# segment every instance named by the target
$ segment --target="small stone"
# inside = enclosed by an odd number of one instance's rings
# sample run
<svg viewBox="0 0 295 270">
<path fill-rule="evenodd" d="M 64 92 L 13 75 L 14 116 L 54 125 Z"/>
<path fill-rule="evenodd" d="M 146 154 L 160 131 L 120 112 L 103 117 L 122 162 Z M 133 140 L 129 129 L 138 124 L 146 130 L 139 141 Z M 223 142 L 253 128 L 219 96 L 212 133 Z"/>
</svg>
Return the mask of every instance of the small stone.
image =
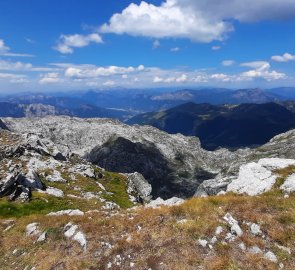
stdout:
<svg viewBox="0 0 295 270">
<path fill-rule="evenodd" d="M 268 252 L 264 254 L 264 258 L 275 263 L 279 262 L 278 261 L 276 256 L 272 251 L 268 251 Z"/>
<path fill-rule="evenodd" d="M 253 248 L 252 246 L 249 250 L 250 253 L 257 254 L 261 254 L 262 252 L 262 251 L 259 247 L 255 246 Z"/>
<path fill-rule="evenodd" d="M 84 214 L 85 213 L 78 209 L 74 210 L 71 209 L 67 210 L 63 210 L 56 212 L 52 212 L 46 215 L 49 216 L 60 216 L 64 215 L 73 216 L 83 216 Z"/>
<path fill-rule="evenodd" d="M 73 240 L 74 240 L 78 242 L 85 251 L 87 246 L 87 241 L 85 235 L 80 231 L 79 231 L 74 235 Z"/>
<path fill-rule="evenodd" d="M 262 235 L 262 232 L 260 226 L 258 224 L 252 223 L 250 227 L 251 233 L 256 236 L 258 235 Z"/>
<path fill-rule="evenodd" d="M 221 234 L 223 232 L 223 228 L 220 226 L 218 226 L 215 231 L 215 235 L 217 235 L 217 236 Z"/>
<path fill-rule="evenodd" d="M 231 231 L 232 233 L 240 237 L 243 235 L 243 231 L 242 230 L 238 224 L 234 224 L 233 226 L 232 224 Z"/>
<path fill-rule="evenodd" d="M 247 250 L 246 249 L 246 247 L 244 243 L 240 243 L 239 246 L 239 248 L 243 251 Z"/>
<path fill-rule="evenodd" d="M 37 242 L 44 242 L 45 241 L 47 237 L 47 233 L 45 232 L 43 232 L 39 237 L 37 240 Z"/>
<path fill-rule="evenodd" d="M 218 240 L 216 236 L 215 236 L 211 239 L 210 243 L 214 245 Z"/>
<path fill-rule="evenodd" d="M 207 246 L 208 242 L 208 241 L 203 239 L 199 239 L 198 242 L 199 245 L 205 248 Z"/>
<path fill-rule="evenodd" d="M 26 228 L 26 235 L 28 236 L 35 235 L 40 233 L 39 228 L 39 223 L 30 223 L 32 224 L 28 224 Z"/>
</svg>

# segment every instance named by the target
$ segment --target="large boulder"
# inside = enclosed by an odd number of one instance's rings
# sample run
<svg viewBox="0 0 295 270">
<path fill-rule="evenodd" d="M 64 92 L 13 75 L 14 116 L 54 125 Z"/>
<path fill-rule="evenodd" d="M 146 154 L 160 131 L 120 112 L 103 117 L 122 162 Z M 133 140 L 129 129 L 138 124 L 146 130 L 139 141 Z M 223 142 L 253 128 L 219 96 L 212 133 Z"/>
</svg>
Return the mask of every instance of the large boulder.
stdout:
<svg viewBox="0 0 295 270">
<path fill-rule="evenodd" d="M 275 170 L 280 169 L 286 168 L 295 165 L 295 160 L 291 159 L 266 158 L 260 160 L 256 163 L 257 162 L 252 162 L 241 166 L 240 168 L 238 177 L 235 179 L 228 185 L 227 190 L 229 192 L 235 192 L 241 194 L 246 194 L 252 196 L 258 195 L 268 191 L 272 189 L 277 180 L 277 176 L 274 172 Z M 292 178 L 282 188 L 291 189 L 286 187 L 290 186 L 289 182 L 292 183 Z"/>
<path fill-rule="evenodd" d="M 148 182 L 143 176 L 143 175 L 137 172 L 129 174 L 126 174 L 128 181 L 128 185 L 131 190 L 138 195 L 138 201 L 142 201 L 146 203 L 148 203 L 152 198 L 152 187 Z"/>
</svg>

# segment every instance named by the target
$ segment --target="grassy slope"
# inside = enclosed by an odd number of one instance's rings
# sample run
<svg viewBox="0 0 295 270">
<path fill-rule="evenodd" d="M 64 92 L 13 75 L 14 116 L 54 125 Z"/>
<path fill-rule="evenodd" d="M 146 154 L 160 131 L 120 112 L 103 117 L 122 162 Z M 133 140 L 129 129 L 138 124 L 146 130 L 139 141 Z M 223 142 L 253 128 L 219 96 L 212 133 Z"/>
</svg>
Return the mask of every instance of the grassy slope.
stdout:
<svg viewBox="0 0 295 270">
<path fill-rule="evenodd" d="M 94 213 L 88 214 L 83 217 L 49 217 L 39 214 L 33 214 L 14 219 L 17 224 L 7 232 L 0 231 L 0 236 L 3 256 L 0 256 L 0 263 L 3 269 L 10 269 L 11 263 L 16 262 L 17 267 L 35 266 L 39 269 L 48 269 L 61 263 L 68 269 L 105 269 L 106 264 L 118 255 L 126 258 L 121 266 L 113 269 L 128 269 L 131 261 L 136 263 L 136 269 L 145 269 L 149 267 L 153 269 L 198 269 L 197 266 L 202 266 L 207 269 L 277 269 L 277 265 L 264 259 L 263 256 L 242 252 L 237 245 L 243 241 L 247 247 L 258 246 L 262 249 L 274 251 L 278 257 L 280 262 L 283 262 L 287 269 L 295 269 L 295 260 L 293 256 L 277 248 L 275 243 L 291 248 L 295 252 L 294 246 L 295 236 L 295 195 L 286 198 L 278 191 L 272 191 L 260 197 L 251 197 L 228 194 L 224 196 L 192 199 L 177 207 L 156 209 L 140 209 L 136 211 L 121 211 L 122 215 L 118 215 L 111 217 L 102 213 Z M 239 221 L 244 232 L 242 238 L 234 242 L 224 245 L 219 241 L 212 250 L 202 248 L 197 245 L 197 239 L 202 238 L 210 240 L 214 234 L 215 229 L 219 225 L 226 229 L 226 225 L 222 222 L 222 218 L 228 211 Z M 88 242 L 88 249 L 84 254 L 80 247 L 75 243 L 64 238 L 61 228 L 70 221 L 77 223 L 87 236 Z M 42 230 L 48 230 L 48 240 L 42 244 L 34 244 L 34 238 L 24 237 L 25 226 L 32 222 L 39 222 Z M 251 235 L 243 221 L 259 223 L 268 240 Z M 113 249 L 107 250 L 101 243 L 102 241 L 112 243 Z M 15 248 L 26 255 L 16 256 L 11 253 Z M 188 219 L 187 223 L 181 224 L 177 222 L 183 219 Z M 133 238 L 130 242 L 126 241 L 128 234 Z"/>
</svg>

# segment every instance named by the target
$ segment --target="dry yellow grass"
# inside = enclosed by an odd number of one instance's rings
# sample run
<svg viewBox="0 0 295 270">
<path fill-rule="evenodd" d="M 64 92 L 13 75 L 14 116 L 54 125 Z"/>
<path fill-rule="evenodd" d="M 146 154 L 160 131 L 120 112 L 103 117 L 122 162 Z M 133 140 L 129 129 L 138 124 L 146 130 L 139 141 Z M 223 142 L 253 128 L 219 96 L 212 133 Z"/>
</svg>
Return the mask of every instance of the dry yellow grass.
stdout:
<svg viewBox="0 0 295 270">
<path fill-rule="evenodd" d="M 232 270 L 241 269 L 277 269 L 278 265 L 263 258 L 261 254 L 251 254 L 238 248 L 239 243 L 244 242 L 247 247 L 257 246 L 264 250 L 271 250 L 276 253 L 280 261 L 284 263 L 286 269 L 295 269 L 295 261 L 293 256 L 276 248 L 275 242 L 289 248 L 294 252 L 295 230 L 295 196 L 284 199 L 281 193 L 271 193 L 257 197 L 238 196 L 231 194 L 216 197 L 192 199 L 177 207 L 154 209 L 140 209 L 132 211 L 123 210 L 118 214 L 111 217 L 107 212 L 91 213 L 81 217 L 49 217 L 41 215 L 32 215 L 15 219 L 15 227 L 4 233 L 4 225 L 0 226 L 1 252 L 0 263 L 3 269 L 23 269 L 26 265 L 35 266 L 39 269 L 106 269 L 108 263 L 112 262 L 112 269 L 185 269 Z M 201 247 L 196 243 L 199 238 L 210 240 L 217 226 L 223 226 L 226 231 L 227 227 L 222 218 L 228 211 L 239 221 L 244 233 L 242 237 L 230 243 L 220 243 L 226 232 L 221 235 L 217 244 L 211 249 Z M 62 228 L 70 221 L 77 224 L 87 237 L 88 245 L 86 252 L 74 241 L 64 238 Z M 48 239 L 44 244 L 34 243 L 35 237 L 26 237 L 24 233 L 26 225 L 32 222 L 39 222 L 41 230 L 48 230 Z M 267 239 L 251 235 L 247 226 L 243 221 L 259 223 Z M 114 259 L 119 255 L 124 259 L 118 267 L 114 263 Z M 17 248 L 24 255 L 16 256 L 11 253 Z M 106 242 L 112 244 L 112 249 L 105 247 L 101 242 Z M 187 218 L 188 222 L 182 224 L 177 221 Z M 130 263 L 135 263 L 134 268 L 130 268 Z"/>
</svg>

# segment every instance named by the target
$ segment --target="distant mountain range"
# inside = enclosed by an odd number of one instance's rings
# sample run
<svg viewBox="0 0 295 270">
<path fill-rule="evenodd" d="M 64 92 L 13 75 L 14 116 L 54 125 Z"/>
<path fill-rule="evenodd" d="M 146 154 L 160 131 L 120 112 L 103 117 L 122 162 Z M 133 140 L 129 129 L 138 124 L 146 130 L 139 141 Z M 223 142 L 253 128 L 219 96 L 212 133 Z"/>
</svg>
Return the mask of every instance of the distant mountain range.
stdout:
<svg viewBox="0 0 295 270">
<path fill-rule="evenodd" d="M 273 102 L 281 104 L 291 111 L 295 112 L 295 106 L 292 100 L 295 100 L 295 88 L 280 88 L 265 90 L 259 88 L 236 90 L 220 88 L 200 88 L 196 89 L 173 90 L 165 89 L 129 89 L 76 91 L 60 93 L 33 93 L 17 94 L 0 97 L 0 117 L 36 117 L 50 115 L 63 115 L 74 116 L 84 118 L 96 118 L 94 117 L 113 118 L 125 122 L 139 114 L 155 111 L 161 111 L 170 109 L 189 102 L 199 104 L 208 103 L 199 107 L 200 113 L 193 110 L 189 113 L 173 109 L 168 121 L 165 125 L 168 132 L 181 132 L 185 134 L 196 134 L 196 131 L 191 131 L 192 122 L 196 123 L 192 126 L 199 126 L 201 120 L 197 120 L 196 115 L 210 115 L 210 119 L 223 113 L 227 113 L 231 105 L 236 105 L 245 103 L 258 104 Z M 161 124 L 157 123 L 153 120 L 152 124 L 161 128 Z M 220 106 L 223 104 L 229 104 L 225 106 Z M 215 105 L 210 107 L 208 104 Z"/>
<path fill-rule="evenodd" d="M 295 113 L 286 108 L 295 106 L 295 102 L 290 102 L 278 104 L 273 103 L 257 104 L 225 105 L 216 105 L 188 103 L 167 110 L 142 114 L 134 117 L 127 121 L 128 124 L 150 125 L 170 133 L 180 133 L 190 136 L 196 136 L 200 138 L 202 146 L 206 149 L 211 150 L 221 147 L 233 148 L 248 147 L 252 147 L 263 144 L 267 142 L 276 135 L 287 131 L 295 127 Z"/>
<path fill-rule="evenodd" d="M 199 88 L 197 89 L 186 89 L 174 91 L 167 89 L 134 89 L 100 90 L 95 90 L 59 93 L 47 94 L 34 94 L 30 93 L 24 94 L 18 94 L 2 97 L 0 101 L 21 104 L 33 104 L 37 103 L 54 106 L 60 108 L 73 109 L 78 108 L 83 105 L 91 105 L 99 108 L 103 108 L 120 110 L 121 114 L 121 119 L 130 117 L 140 113 L 168 109 L 188 102 L 201 103 L 208 103 L 216 105 L 224 104 L 261 103 L 286 101 L 295 99 L 295 88 L 278 88 L 266 90 L 260 89 L 248 89 L 236 90 L 220 88 Z"/>
<path fill-rule="evenodd" d="M 91 105 L 85 104 L 77 105 L 77 107 L 69 106 L 62 107 L 40 103 L 22 104 L 7 102 L 0 102 L 0 117 L 12 117 L 16 118 L 25 117 L 43 117 L 49 115 L 62 115 L 73 116 L 84 118 L 115 118 L 123 121 L 126 117 L 130 116 L 126 112 L 113 109 L 109 109 L 101 108 Z"/>
</svg>

